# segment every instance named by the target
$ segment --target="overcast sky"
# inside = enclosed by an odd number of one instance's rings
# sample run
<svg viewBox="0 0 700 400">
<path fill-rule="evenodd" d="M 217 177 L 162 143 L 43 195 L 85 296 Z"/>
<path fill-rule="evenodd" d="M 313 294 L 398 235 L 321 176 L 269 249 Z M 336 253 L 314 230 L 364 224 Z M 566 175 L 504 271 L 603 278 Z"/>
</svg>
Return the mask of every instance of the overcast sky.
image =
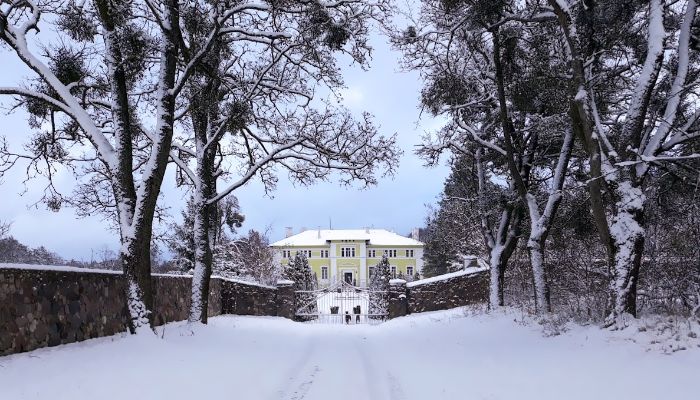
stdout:
<svg viewBox="0 0 700 400">
<path fill-rule="evenodd" d="M 449 170 L 444 166 L 428 169 L 413 152 L 423 132 L 437 129 L 441 122 L 425 114 L 421 116 L 418 103 L 421 84 L 417 74 L 400 72 L 398 64 L 399 54 L 391 50 L 383 37 L 375 36 L 372 41 L 374 47 L 373 60 L 369 71 L 362 71 L 359 67 L 343 65 L 346 88 L 343 92 L 343 104 L 357 114 L 363 111 L 373 113 L 383 135 L 398 133 L 398 142 L 404 153 L 395 177 L 380 180 L 378 186 L 364 190 L 341 187 L 336 181 L 322 182 L 310 187 L 295 187 L 282 175 L 273 199 L 265 197 L 260 183 L 253 182 L 235 192 L 246 218 L 242 231 L 250 229 L 264 230 L 269 227 L 272 242 L 282 238 L 286 227 L 293 227 L 296 233 L 302 228 L 328 227 L 331 219 L 333 228 L 360 228 L 368 226 L 389 229 L 402 234 L 409 233 L 412 227 L 422 226 L 426 213 L 426 204 L 434 203 Z M 23 243 L 34 247 L 42 245 L 66 258 L 89 260 L 92 252 L 108 247 L 116 249 L 118 245 L 118 234 L 108 229 L 108 224 L 98 217 L 78 218 L 73 210 L 65 208 L 56 213 L 46 210 L 42 204 L 31 207 L 40 197 L 46 181 L 40 177 L 23 184 L 26 175 L 23 166 L 17 167 L 0 180 L 0 220 L 13 222 L 11 234 Z M 0 136 L 4 136 L 15 149 L 20 149 L 32 132 L 26 122 L 26 115 L 21 109 L 7 115 L 7 106 L 12 103 L 6 98 L 0 100 L 4 107 L 0 119 Z M 185 192 L 174 187 L 174 172 L 169 169 L 163 188 L 163 203 L 169 207 L 169 213 L 173 219 L 180 220 L 180 210 L 186 197 Z M 0 86 L 15 85 L 19 77 L 31 75 L 14 58 L 6 56 L 3 48 Z M 65 192 L 69 192 L 75 180 L 69 172 L 62 172 L 57 176 L 58 186 Z"/>
</svg>

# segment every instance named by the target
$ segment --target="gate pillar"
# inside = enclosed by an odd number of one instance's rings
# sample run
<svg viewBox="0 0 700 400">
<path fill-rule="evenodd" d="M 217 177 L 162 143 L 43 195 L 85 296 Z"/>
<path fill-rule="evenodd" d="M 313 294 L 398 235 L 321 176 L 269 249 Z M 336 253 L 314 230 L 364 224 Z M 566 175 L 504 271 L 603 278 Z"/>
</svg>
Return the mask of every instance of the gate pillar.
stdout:
<svg viewBox="0 0 700 400">
<path fill-rule="evenodd" d="M 407 315 L 408 313 L 408 305 L 406 281 L 402 279 L 391 279 L 390 282 L 389 290 L 388 319 L 391 319 Z"/>
<path fill-rule="evenodd" d="M 277 316 L 294 320 L 295 316 L 295 289 L 294 282 L 289 280 L 279 280 L 277 283 L 277 296 L 276 300 L 277 304 Z"/>
</svg>

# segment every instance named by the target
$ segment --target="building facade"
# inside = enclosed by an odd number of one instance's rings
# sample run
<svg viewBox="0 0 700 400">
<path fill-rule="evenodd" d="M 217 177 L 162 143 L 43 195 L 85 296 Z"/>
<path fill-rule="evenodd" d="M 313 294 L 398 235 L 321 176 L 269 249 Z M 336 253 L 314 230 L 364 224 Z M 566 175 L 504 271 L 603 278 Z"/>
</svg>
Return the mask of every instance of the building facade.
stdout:
<svg viewBox="0 0 700 400">
<path fill-rule="evenodd" d="M 359 230 L 307 230 L 295 235 L 288 234 L 286 238 L 271 244 L 278 262 L 285 266 L 298 252 L 304 252 L 314 273 L 317 277 L 319 286 L 324 287 L 341 280 L 362 287 L 367 287 L 373 267 L 380 262 L 383 255 L 387 254 L 391 267 L 392 275 L 410 280 L 422 273 L 423 261 L 423 243 L 417 240 L 416 233 L 409 238 L 381 229 L 361 229 Z"/>
</svg>

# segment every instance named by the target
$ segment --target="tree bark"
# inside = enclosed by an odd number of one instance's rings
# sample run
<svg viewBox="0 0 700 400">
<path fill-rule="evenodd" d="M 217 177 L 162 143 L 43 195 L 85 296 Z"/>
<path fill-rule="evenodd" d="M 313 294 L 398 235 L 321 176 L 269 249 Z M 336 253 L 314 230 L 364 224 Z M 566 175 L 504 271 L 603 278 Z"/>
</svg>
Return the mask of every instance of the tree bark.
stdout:
<svg viewBox="0 0 700 400">
<path fill-rule="evenodd" d="M 127 286 L 127 304 L 130 316 L 129 329 L 133 334 L 153 324 L 153 296 L 151 278 L 151 267 L 150 246 L 152 234 L 152 220 L 143 221 L 139 228 L 134 230 L 132 236 L 122 236 L 122 244 L 120 254 L 122 267 Z"/>
<path fill-rule="evenodd" d="M 624 315 L 637 316 L 636 301 L 638 279 L 644 247 L 645 237 L 644 218 L 645 198 L 640 187 L 634 187 L 630 181 L 626 180 L 619 183 L 615 191 L 618 199 L 615 205 L 614 215 L 611 220 L 610 228 L 613 252 L 613 266 L 610 286 L 612 295 L 611 311 L 606 321 L 606 325 L 613 326 L 624 324 Z"/>
<path fill-rule="evenodd" d="M 215 131 L 214 127 L 219 115 L 219 79 L 211 72 L 204 71 L 202 75 L 207 79 L 205 86 L 193 88 L 195 92 L 192 98 L 194 104 L 191 113 L 195 141 L 196 167 L 194 187 L 194 228 L 195 262 L 192 289 L 192 300 L 188 322 L 197 322 L 208 323 L 208 304 L 213 261 L 213 252 L 217 236 L 217 204 L 209 201 L 216 196 L 217 173 L 216 168 L 216 151 L 218 144 L 214 139 Z M 218 56 L 217 47 L 211 52 Z"/>
</svg>

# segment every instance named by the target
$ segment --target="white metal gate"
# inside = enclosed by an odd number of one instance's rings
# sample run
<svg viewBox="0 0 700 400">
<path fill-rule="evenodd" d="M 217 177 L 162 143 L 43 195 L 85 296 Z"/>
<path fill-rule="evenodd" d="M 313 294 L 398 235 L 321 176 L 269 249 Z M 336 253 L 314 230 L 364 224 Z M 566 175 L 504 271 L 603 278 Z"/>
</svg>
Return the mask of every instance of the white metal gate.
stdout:
<svg viewBox="0 0 700 400">
<path fill-rule="evenodd" d="M 301 321 L 318 323 L 355 324 L 375 324 L 383 321 L 387 318 L 388 293 L 384 291 L 378 291 L 371 288 L 361 288 L 342 281 L 323 289 L 295 292 L 296 310 L 296 318 Z"/>
</svg>

